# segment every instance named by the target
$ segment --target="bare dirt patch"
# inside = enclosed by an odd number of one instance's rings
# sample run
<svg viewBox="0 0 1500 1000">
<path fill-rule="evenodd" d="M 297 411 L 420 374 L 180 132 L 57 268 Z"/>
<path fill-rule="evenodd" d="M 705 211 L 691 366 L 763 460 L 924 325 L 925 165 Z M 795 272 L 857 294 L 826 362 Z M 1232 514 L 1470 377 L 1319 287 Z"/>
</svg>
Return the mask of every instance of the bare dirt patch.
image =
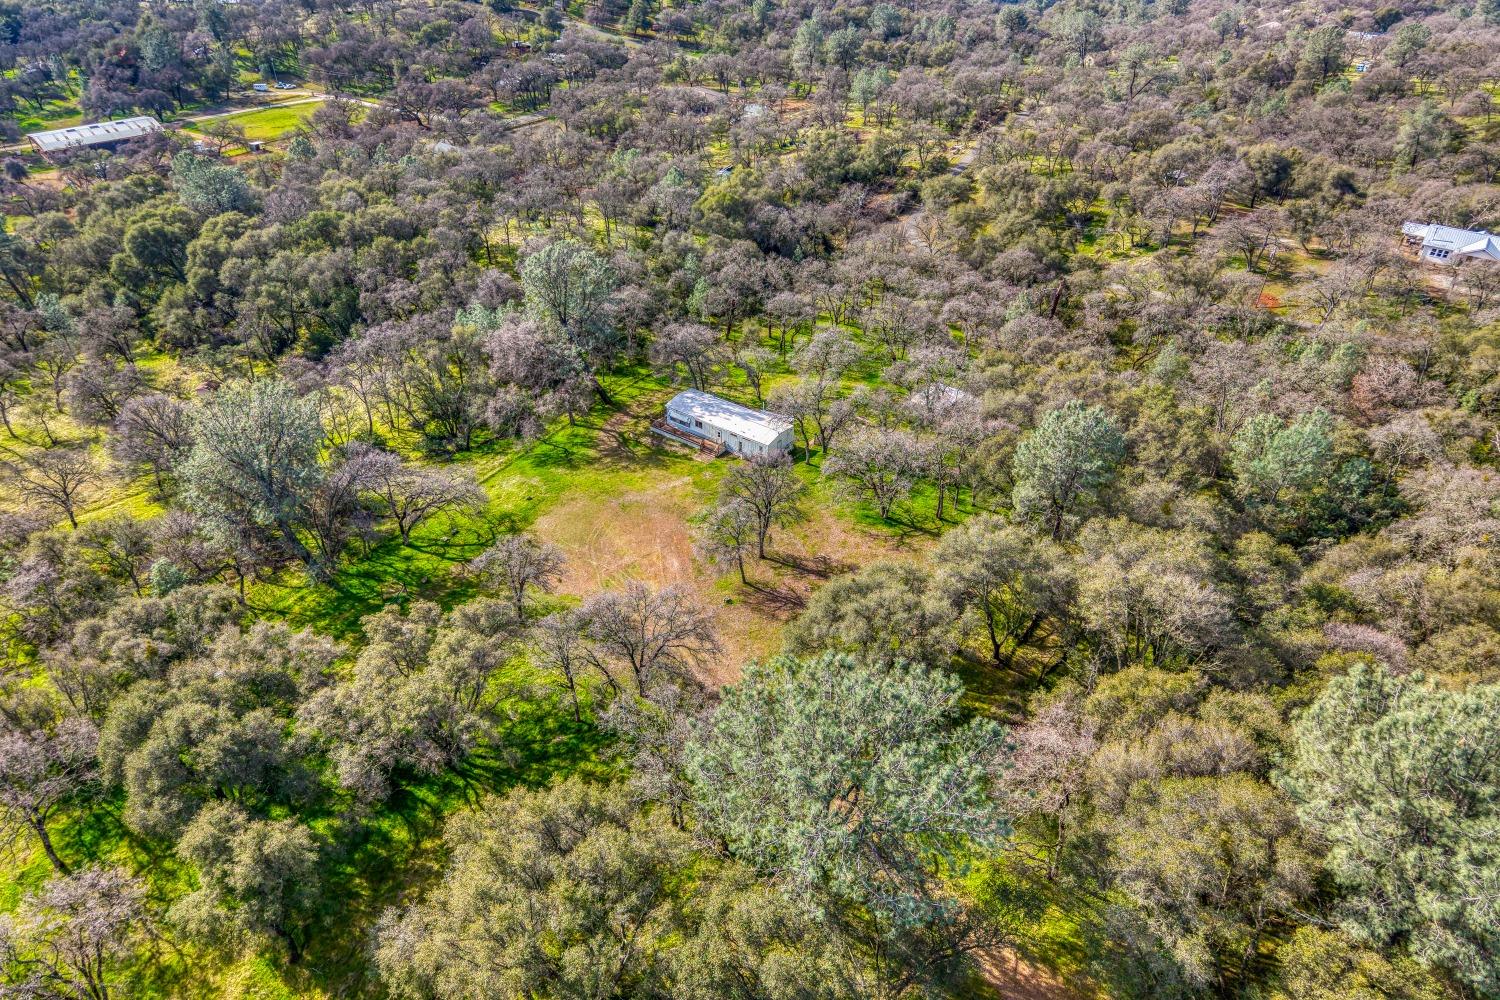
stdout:
<svg viewBox="0 0 1500 1000">
<path fill-rule="evenodd" d="M 688 489 L 692 480 L 681 478 L 665 481 L 654 489 L 607 497 L 585 497 L 564 501 L 538 519 L 534 527 L 536 534 L 562 547 L 567 559 L 559 592 L 583 598 L 635 579 L 657 588 L 678 584 L 705 596 L 718 623 L 723 652 L 714 663 L 704 664 L 705 679 L 716 685 L 733 681 L 744 662 L 771 654 L 779 643 L 779 628 L 768 628 L 767 618 L 748 605 L 731 599 L 728 603 L 712 589 L 717 569 L 703 565 L 695 553 L 689 518 L 695 513 Z"/>
<path fill-rule="evenodd" d="M 691 482 L 681 478 L 666 481 L 654 489 L 605 498 L 587 497 L 562 501 L 536 521 L 535 532 L 562 547 L 568 557 L 561 590 L 581 597 L 635 578 L 656 587 L 686 582 L 694 577 L 692 541 L 680 492 Z"/>
<path fill-rule="evenodd" d="M 654 587 L 683 584 L 709 604 L 718 624 L 723 651 L 714 663 L 704 665 L 705 680 L 717 685 L 734 681 L 745 663 L 768 656 L 780 649 L 783 628 L 804 606 L 815 589 L 832 577 L 883 558 L 916 558 L 931 542 L 925 538 L 901 539 L 842 520 L 823 510 L 814 511 L 807 522 L 774 533 L 766 561 L 748 560 L 749 587 L 739 583 L 733 568 L 708 564 L 695 553 L 691 522 L 701 502 L 692 489 L 692 478 L 677 476 L 646 489 L 613 496 L 582 496 L 563 500 L 535 521 L 534 532 L 563 548 L 567 560 L 558 592 L 582 598 L 636 579 Z"/>
<path fill-rule="evenodd" d="M 1031 963 L 1009 948 L 976 955 L 984 980 L 996 991 L 996 995 L 1007 1000 L 1084 1000 L 1088 995 L 1072 988 L 1054 973 Z"/>
</svg>

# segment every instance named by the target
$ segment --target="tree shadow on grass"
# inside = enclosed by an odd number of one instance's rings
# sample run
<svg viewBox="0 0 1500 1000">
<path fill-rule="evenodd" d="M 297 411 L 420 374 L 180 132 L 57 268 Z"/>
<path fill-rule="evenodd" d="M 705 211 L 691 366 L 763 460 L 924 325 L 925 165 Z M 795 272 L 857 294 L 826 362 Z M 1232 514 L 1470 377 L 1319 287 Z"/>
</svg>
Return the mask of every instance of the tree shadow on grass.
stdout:
<svg viewBox="0 0 1500 1000">
<path fill-rule="evenodd" d="M 324 902 L 317 916 L 305 962 L 297 974 L 331 995 L 367 995 L 370 936 L 383 911 L 410 901 L 429 883 L 440 876 L 445 857 L 441 837 L 453 814 L 478 807 L 486 795 L 501 795 L 517 787 L 539 788 L 566 775 L 583 773 L 603 777 L 614 773 L 600 759 L 610 739 L 588 720 L 578 723 L 551 700 L 516 702 L 497 742 L 484 745 L 458 768 L 424 779 L 407 774 L 387 800 L 366 811 L 354 809 L 345 797 L 342 810 L 329 814 L 333 848 L 324 859 L 319 890 Z"/>
<path fill-rule="evenodd" d="M 596 456 L 592 441 L 584 442 L 575 441 L 570 442 L 558 434 L 537 441 L 525 455 L 528 464 L 539 469 L 553 471 L 560 469 L 571 470 L 582 468 L 593 461 Z"/>
<path fill-rule="evenodd" d="M 90 863 L 123 863 L 133 871 L 169 872 L 179 867 L 172 843 L 139 835 L 125 823 L 123 813 L 125 798 L 123 790 L 117 789 L 106 796 L 83 801 L 64 823 L 55 825 L 51 836 L 65 862 L 75 869 Z"/>
<path fill-rule="evenodd" d="M 806 606 L 806 595 L 794 587 L 783 585 L 762 585 L 753 581 L 740 587 L 742 603 L 760 613 L 773 618 L 786 619 L 804 610 Z"/>
<path fill-rule="evenodd" d="M 811 577 L 822 580 L 853 570 L 854 564 L 835 559 L 825 554 L 800 555 L 771 551 L 765 556 L 768 561 Z"/>
<path fill-rule="evenodd" d="M 1026 679 L 1014 671 L 999 667 L 989 660 L 963 653 L 954 657 L 950 665 L 964 683 L 964 704 L 971 710 L 983 715 L 1008 721 L 1017 721 L 1024 718 L 1026 701 L 1033 688 Z"/>
<path fill-rule="evenodd" d="M 691 457 L 691 451 L 685 446 L 671 446 L 662 439 L 652 437 L 642 438 L 625 431 L 611 429 L 602 432 L 608 439 L 599 452 L 601 463 L 610 468 L 627 468 L 641 470 L 658 470 L 666 468 L 671 460 Z M 677 454 L 671 452 L 676 447 Z"/>
<path fill-rule="evenodd" d="M 914 510 L 896 507 L 883 519 L 871 504 L 861 502 L 851 508 L 849 514 L 854 523 L 864 530 L 878 533 L 883 536 L 895 540 L 897 548 L 902 548 L 920 539 L 933 539 L 939 537 L 941 533 L 939 529 L 919 521 Z"/>
<path fill-rule="evenodd" d="M 404 607 L 414 600 L 430 600 L 447 609 L 477 595 L 476 582 L 453 570 L 483 552 L 498 534 L 495 524 L 483 522 L 474 530 L 451 531 L 445 536 L 428 537 L 416 536 L 411 544 L 402 544 L 398 538 L 385 539 L 360 557 L 347 560 L 327 581 L 311 581 L 302 573 L 289 571 L 257 585 L 247 599 L 248 607 L 259 615 L 279 618 L 295 628 L 310 627 L 339 639 L 359 634 L 361 618 L 394 604 Z"/>
<path fill-rule="evenodd" d="M 905 542 L 915 537 L 936 538 L 941 535 L 941 530 L 930 525 L 919 523 L 914 513 L 898 509 L 893 511 L 886 519 L 880 522 L 888 532 L 892 534 L 900 541 Z"/>
</svg>

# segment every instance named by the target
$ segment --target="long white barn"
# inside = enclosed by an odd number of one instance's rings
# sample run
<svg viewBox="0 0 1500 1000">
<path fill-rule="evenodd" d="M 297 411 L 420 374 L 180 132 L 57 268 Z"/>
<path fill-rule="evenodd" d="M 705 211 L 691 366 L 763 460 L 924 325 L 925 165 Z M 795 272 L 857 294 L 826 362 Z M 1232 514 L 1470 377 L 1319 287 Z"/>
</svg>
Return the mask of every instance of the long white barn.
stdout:
<svg viewBox="0 0 1500 1000">
<path fill-rule="evenodd" d="M 789 417 L 744 406 L 700 390 L 687 390 L 677 394 L 667 403 L 665 426 L 659 424 L 653 427 L 671 437 L 674 430 L 690 443 L 716 442 L 726 451 L 748 457 L 775 457 L 789 454 L 794 444 L 793 422 Z"/>
<path fill-rule="evenodd" d="M 164 130 L 157 118 L 149 116 L 138 116 L 130 118 L 93 123 L 28 134 L 27 137 L 39 152 L 46 154 L 81 148 L 97 146 L 109 146 Z"/>
</svg>

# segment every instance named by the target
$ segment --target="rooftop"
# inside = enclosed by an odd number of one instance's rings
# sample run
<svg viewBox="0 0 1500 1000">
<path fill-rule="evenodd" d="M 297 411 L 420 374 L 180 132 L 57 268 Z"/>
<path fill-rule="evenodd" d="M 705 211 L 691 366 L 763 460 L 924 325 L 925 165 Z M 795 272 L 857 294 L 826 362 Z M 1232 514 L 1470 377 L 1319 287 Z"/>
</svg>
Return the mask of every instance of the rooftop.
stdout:
<svg viewBox="0 0 1500 1000">
<path fill-rule="evenodd" d="M 162 130 L 162 124 L 155 118 L 148 115 L 100 122 L 29 134 L 28 138 L 43 152 L 53 152 L 73 148 L 79 148 L 136 138 Z"/>
<path fill-rule="evenodd" d="M 1407 222 L 1403 226 L 1403 233 L 1408 236 L 1421 238 L 1425 245 L 1444 247 L 1457 250 L 1460 246 L 1477 241 L 1489 235 L 1482 231 L 1474 231 L 1432 223 Z"/>
<path fill-rule="evenodd" d="M 925 404 L 936 406 L 948 406 L 974 401 L 974 395 L 963 388 L 939 381 L 935 381 L 915 390 L 909 395 Z"/>
<path fill-rule="evenodd" d="M 1500 261 L 1500 237 L 1482 230 L 1476 231 L 1430 223 L 1407 222 L 1403 226 L 1403 232 L 1406 236 L 1421 239 L 1424 246 L 1445 249 L 1457 254 Z"/>
<path fill-rule="evenodd" d="M 1489 234 L 1481 234 L 1477 240 L 1460 246 L 1456 252 L 1466 256 L 1500 261 L 1500 237 Z"/>
<path fill-rule="evenodd" d="M 669 411 L 707 422 L 761 445 L 770 445 L 782 434 L 793 427 L 792 419 L 780 414 L 752 409 L 700 390 L 685 390 L 672 398 L 666 406 Z"/>
</svg>

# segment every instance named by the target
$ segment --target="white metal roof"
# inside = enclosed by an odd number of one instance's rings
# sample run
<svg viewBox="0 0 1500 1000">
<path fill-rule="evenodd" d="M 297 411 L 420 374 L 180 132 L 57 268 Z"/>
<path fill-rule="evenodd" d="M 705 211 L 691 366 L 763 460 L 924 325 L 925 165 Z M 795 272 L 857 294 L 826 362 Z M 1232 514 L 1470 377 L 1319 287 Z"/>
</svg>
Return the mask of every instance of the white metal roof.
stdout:
<svg viewBox="0 0 1500 1000">
<path fill-rule="evenodd" d="M 962 388 L 940 381 L 935 381 L 915 391 L 912 395 L 932 403 L 946 405 L 968 402 L 974 399 L 973 394 Z"/>
<path fill-rule="evenodd" d="M 1474 231 L 1432 223 L 1427 224 L 1412 222 L 1408 222 L 1403 225 L 1403 233 L 1408 236 L 1421 238 L 1424 246 L 1431 246 L 1455 250 L 1481 240 L 1490 234 L 1480 231 Z"/>
<path fill-rule="evenodd" d="M 1475 241 L 1459 247 L 1456 252 L 1465 256 L 1500 261 L 1500 238 L 1493 235 L 1485 234 Z"/>
<path fill-rule="evenodd" d="M 149 116 L 139 116 L 130 118 L 100 122 L 29 134 L 28 138 L 44 153 L 136 138 L 162 130 L 162 125 L 156 118 Z"/>
<path fill-rule="evenodd" d="M 666 406 L 669 412 L 697 419 L 761 445 L 769 445 L 794 425 L 791 418 L 771 412 L 756 410 L 699 390 L 685 390 L 672 398 Z"/>
</svg>

